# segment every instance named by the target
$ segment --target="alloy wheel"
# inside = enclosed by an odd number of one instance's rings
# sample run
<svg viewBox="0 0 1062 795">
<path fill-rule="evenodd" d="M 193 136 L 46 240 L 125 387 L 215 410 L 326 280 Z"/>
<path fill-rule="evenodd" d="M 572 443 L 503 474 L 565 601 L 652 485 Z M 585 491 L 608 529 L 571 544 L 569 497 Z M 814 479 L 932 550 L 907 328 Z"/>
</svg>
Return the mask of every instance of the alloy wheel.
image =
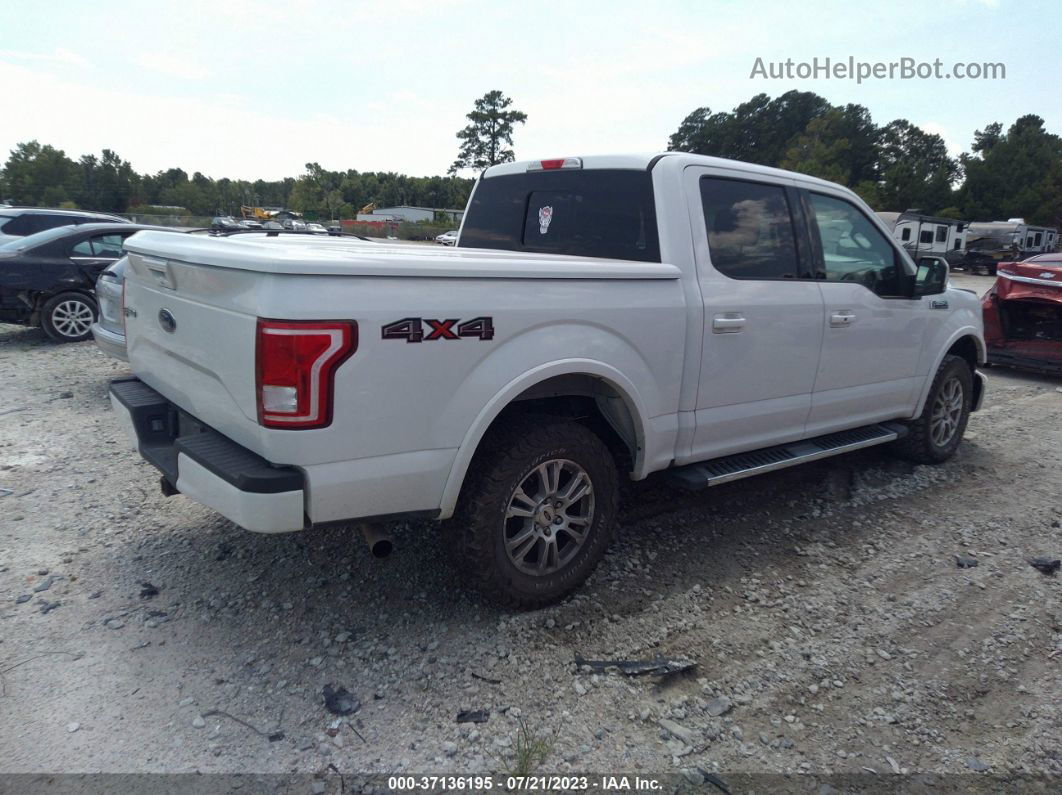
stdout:
<svg viewBox="0 0 1062 795">
<path fill-rule="evenodd" d="M 963 412 L 964 400 L 964 395 L 962 383 L 957 377 L 952 376 L 942 385 L 935 398 L 930 421 L 930 432 L 933 443 L 939 447 L 944 447 L 952 440 L 959 426 Z"/>
<path fill-rule="evenodd" d="M 551 459 L 537 465 L 526 474 L 509 499 L 504 522 L 504 543 L 507 556 L 517 569 L 532 576 L 547 576 L 569 564 L 586 542 L 594 517 L 594 498 L 593 485 L 587 472 L 576 462 L 566 459 Z"/>
<path fill-rule="evenodd" d="M 94 314 L 91 306 L 82 301 L 71 299 L 63 301 L 56 306 L 52 313 L 51 320 L 54 327 L 61 335 L 71 338 L 81 337 L 88 333 L 94 320 Z"/>
</svg>

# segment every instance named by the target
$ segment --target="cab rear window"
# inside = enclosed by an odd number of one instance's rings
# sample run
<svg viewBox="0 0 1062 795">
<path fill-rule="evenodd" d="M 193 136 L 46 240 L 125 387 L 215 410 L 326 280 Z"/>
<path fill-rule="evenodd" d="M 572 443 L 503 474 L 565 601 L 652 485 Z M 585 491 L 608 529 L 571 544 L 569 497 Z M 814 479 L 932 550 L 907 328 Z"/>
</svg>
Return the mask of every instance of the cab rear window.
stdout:
<svg viewBox="0 0 1062 795">
<path fill-rule="evenodd" d="M 590 169 L 543 171 L 481 179 L 468 207 L 458 246 L 642 261 L 661 261 L 651 175 L 646 171 Z"/>
</svg>

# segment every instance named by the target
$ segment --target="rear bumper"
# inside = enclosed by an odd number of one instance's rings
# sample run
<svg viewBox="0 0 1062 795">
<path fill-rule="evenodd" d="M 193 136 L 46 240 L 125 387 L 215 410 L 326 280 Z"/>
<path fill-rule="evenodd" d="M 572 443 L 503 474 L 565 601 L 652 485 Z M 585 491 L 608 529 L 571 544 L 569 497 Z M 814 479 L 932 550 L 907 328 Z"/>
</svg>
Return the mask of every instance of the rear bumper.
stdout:
<svg viewBox="0 0 1062 795">
<path fill-rule="evenodd" d="M 163 489 L 169 493 L 180 492 L 213 509 L 247 530 L 268 533 L 302 530 L 306 525 L 304 473 L 299 468 L 274 465 L 188 415 L 137 378 L 123 378 L 111 382 L 110 397 L 116 415 L 126 430 L 133 448 L 162 473 Z"/>
<path fill-rule="evenodd" d="M 97 345 L 104 353 L 124 361 L 128 361 L 125 336 L 107 329 L 97 322 L 91 325 L 91 331 Z"/>
</svg>

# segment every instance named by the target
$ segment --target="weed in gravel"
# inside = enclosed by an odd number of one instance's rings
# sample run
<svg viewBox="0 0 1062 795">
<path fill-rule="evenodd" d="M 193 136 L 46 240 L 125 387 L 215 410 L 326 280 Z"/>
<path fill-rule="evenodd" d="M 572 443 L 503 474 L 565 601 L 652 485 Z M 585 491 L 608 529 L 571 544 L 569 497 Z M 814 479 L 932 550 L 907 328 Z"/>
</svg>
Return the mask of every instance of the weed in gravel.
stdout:
<svg viewBox="0 0 1062 795">
<path fill-rule="evenodd" d="M 508 762 L 501 760 L 505 766 L 507 774 L 511 776 L 529 776 L 547 759 L 552 750 L 554 741 L 540 736 L 532 730 L 524 719 L 520 717 L 518 730 L 514 742 L 514 758 L 510 766 Z"/>
</svg>

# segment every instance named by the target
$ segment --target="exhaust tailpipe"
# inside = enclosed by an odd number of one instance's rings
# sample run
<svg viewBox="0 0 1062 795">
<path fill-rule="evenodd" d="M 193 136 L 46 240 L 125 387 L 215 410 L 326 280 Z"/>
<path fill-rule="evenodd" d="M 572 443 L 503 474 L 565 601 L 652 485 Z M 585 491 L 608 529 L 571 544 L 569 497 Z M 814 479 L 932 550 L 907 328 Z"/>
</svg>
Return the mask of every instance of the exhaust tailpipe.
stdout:
<svg viewBox="0 0 1062 795">
<path fill-rule="evenodd" d="M 382 530 L 378 525 L 370 524 L 361 524 L 361 530 L 364 538 L 373 556 L 378 559 L 387 558 L 393 550 L 394 545 L 391 536 Z"/>
</svg>

